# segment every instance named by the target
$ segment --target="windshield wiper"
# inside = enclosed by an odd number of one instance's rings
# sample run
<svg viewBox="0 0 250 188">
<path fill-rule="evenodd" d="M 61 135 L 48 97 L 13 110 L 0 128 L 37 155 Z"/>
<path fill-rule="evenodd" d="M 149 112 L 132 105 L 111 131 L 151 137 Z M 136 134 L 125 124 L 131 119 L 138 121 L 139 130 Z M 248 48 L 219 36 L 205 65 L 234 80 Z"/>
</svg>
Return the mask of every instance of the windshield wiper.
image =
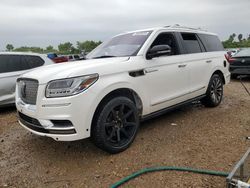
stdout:
<svg viewBox="0 0 250 188">
<path fill-rule="evenodd" d="M 116 57 L 118 56 L 105 55 L 101 56 L 93 57 L 93 59 L 103 58 L 107 58 Z"/>
</svg>

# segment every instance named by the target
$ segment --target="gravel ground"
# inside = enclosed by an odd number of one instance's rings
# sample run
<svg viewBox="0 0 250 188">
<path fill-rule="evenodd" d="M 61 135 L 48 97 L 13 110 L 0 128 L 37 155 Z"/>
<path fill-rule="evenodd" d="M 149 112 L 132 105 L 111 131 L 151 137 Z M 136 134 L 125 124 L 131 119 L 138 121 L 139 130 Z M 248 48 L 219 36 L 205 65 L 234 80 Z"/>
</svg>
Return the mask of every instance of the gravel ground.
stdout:
<svg viewBox="0 0 250 188">
<path fill-rule="evenodd" d="M 113 155 L 108 154 L 98 149 L 87 139 L 81 141 L 71 142 L 57 142 L 49 138 L 39 137 L 30 133 L 18 125 L 14 108 L 0 109 L 0 187 L 107 187 L 127 175 L 142 168 L 161 165 L 172 166 L 181 166 L 222 171 L 230 172 L 232 168 L 245 152 L 250 144 L 244 137 L 250 136 L 250 98 L 241 85 L 239 81 L 233 80 L 230 84 L 225 87 L 225 96 L 221 105 L 216 108 L 206 108 L 199 104 L 193 104 L 174 111 L 149 121 L 143 123 L 135 140 L 131 147 L 127 150 L 119 154 Z M 183 172 L 168 172 L 157 172 L 141 176 L 125 184 L 124 187 L 225 187 L 225 178 L 209 176 Z M 245 79 L 246 86 L 250 89 L 250 78 Z"/>
</svg>

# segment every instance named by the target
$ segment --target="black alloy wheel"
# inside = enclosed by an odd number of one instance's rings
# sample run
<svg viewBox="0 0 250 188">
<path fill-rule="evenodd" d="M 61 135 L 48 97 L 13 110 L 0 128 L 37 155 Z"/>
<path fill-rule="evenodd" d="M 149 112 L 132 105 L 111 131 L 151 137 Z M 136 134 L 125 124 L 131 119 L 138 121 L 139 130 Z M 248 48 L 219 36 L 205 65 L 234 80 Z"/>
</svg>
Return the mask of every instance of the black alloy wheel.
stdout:
<svg viewBox="0 0 250 188">
<path fill-rule="evenodd" d="M 101 108 L 100 113 L 96 117 L 96 122 L 93 126 L 92 132 L 93 131 L 92 135 L 95 144 L 100 148 L 110 153 L 117 153 L 122 151 L 126 149 L 133 141 L 137 132 L 139 126 L 139 122 L 138 111 L 134 103 L 129 99 L 125 97 L 116 97 L 105 104 Z"/>
</svg>

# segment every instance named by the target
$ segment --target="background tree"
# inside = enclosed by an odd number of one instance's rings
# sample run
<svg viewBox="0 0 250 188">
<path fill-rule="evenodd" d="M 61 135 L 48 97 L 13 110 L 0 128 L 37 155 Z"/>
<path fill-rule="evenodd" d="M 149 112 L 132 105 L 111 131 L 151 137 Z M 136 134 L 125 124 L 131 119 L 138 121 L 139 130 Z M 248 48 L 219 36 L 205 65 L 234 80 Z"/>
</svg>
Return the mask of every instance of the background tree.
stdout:
<svg viewBox="0 0 250 188">
<path fill-rule="evenodd" d="M 61 52 L 59 53 L 68 54 L 72 52 L 73 44 L 69 42 L 65 42 L 67 43 L 63 43 L 58 45 L 58 50 Z"/>
<path fill-rule="evenodd" d="M 7 44 L 6 46 L 6 50 L 9 51 L 13 51 L 14 50 L 14 46 L 11 44 Z"/>
<path fill-rule="evenodd" d="M 239 42 L 241 42 L 243 37 L 243 35 L 241 34 L 239 34 L 238 37 Z"/>
<path fill-rule="evenodd" d="M 250 33 L 246 39 L 245 37 L 244 39 L 243 34 L 240 34 L 236 35 L 235 33 L 234 33 L 230 35 L 228 39 L 229 40 L 226 40 L 222 42 L 225 49 L 226 48 L 249 48 L 250 46 Z M 238 41 L 237 39 L 237 41 L 234 40 L 237 35 Z"/>
<path fill-rule="evenodd" d="M 79 49 L 79 51 L 89 52 L 91 51 L 103 42 L 99 41 L 97 42 L 90 40 L 92 41 L 86 40 L 88 41 L 81 42 L 77 41 L 77 49 Z"/>
<path fill-rule="evenodd" d="M 40 53 L 44 53 L 44 49 L 39 47 L 32 47 L 22 46 L 18 48 L 13 49 L 15 50 L 13 51 L 24 52 L 31 52 Z"/>
<path fill-rule="evenodd" d="M 247 40 L 250 41 L 250 35 L 249 33 Z"/>
<path fill-rule="evenodd" d="M 236 34 L 234 33 L 230 35 L 228 40 L 229 42 L 233 42 L 236 36 Z"/>
<path fill-rule="evenodd" d="M 46 51 L 51 52 L 55 51 L 55 50 L 52 45 L 50 45 L 46 47 Z"/>
</svg>

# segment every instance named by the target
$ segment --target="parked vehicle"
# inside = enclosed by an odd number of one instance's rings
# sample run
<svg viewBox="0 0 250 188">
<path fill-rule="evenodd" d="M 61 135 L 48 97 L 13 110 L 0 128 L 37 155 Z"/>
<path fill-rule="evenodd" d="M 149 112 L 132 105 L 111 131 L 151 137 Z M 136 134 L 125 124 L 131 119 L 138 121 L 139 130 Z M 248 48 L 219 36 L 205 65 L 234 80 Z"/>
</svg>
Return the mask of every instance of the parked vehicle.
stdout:
<svg viewBox="0 0 250 188">
<path fill-rule="evenodd" d="M 69 61 L 72 61 L 81 60 L 81 57 L 79 55 L 75 54 L 71 55 L 69 55 L 67 56 Z"/>
<path fill-rule="evenodd" d="M 227 52 L 230 57 L 234 56 L 234 55 L 240 51 L 240 49 L 228 49 Z"/>
<path fill-rule="evenodd" d="M 232 57 L 231 56 L 228 60 L 230 64 L 230 69 L 229 69 L 231 73 L 231 77 L 234 78 L 235 78 L 240 75 L 250 75 L 250 48 L 248 49 L 243 49 L 237 53 Z"/>
<path fill-rule="evenodd" d="M 229 65 L 226 60 L 224 48 L 216 35 L 205 31 L 178 26 L 164 27 L 134 31 L 118 35 L 103 43 L 89 54 L 83 64 L 79 62 L 41 68 L 23 75 L 17 82 L 17 106 L 20 124 L 28 130 L 38 135 L 50 137 L 59 141 L 71 141 L 91 137 L 94 143 L 100 148 L 111 153 L 117 153 L 126 149 L 133 141 L 138 130 L 140 121 L 156 116 L 171 109 L 199 99 L 205 106 L 214 107 L 219 105 L 223 96 L 223 85 L 230 81 Z"/>
<path fill-rule="evenodd" d="M 68 62 L 68 58 L 65 56 L 59 56 L 55 53 L 50 53 L 46 56 L 56 63 L 61 63 Z"/>
<path fill-rule="evenodd" d="M 16 79 L 22 74 L 27 72 L 34 68 L 45 65 L 52 64 L 54 63 L 50 60 L 50 59 L 46 57 L 46 55 L 32 53 L 10 52 L 0 52 L 0 106 L 15 104 L 15 95 Z"/>
</svg>

